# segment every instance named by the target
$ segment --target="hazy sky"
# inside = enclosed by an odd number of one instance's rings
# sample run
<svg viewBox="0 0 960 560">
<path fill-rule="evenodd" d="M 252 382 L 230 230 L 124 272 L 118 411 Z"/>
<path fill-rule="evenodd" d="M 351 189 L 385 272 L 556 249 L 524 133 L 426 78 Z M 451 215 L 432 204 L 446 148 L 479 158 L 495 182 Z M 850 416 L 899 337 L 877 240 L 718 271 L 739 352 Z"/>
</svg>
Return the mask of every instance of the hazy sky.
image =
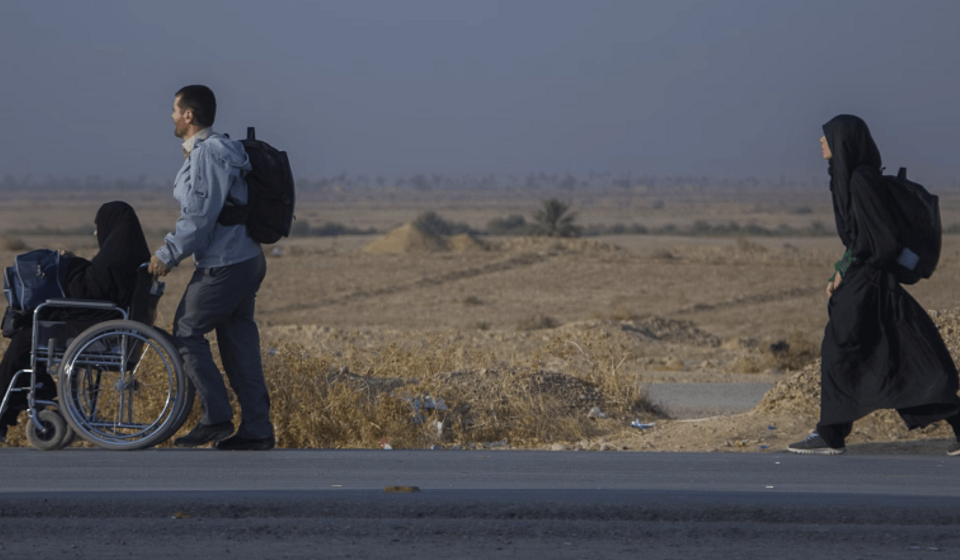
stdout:
<svg viewBox="0 0 960 560">
<path fill-rule="evenodd" d="M 0 6 L 0 176 L 172 177 L 182 160 L 170 117 L 174 92 L 185 84 L 211 85 L 220 103 L 215 129 L 236 137 L 255 124 L 260 137 L 289 152 L 296 176 L 315 177 L 342 173 L 392 176 L 423 173 L 601 172 L 730 176 L 808 176 L 824 173 L 819 151 L 820 126 L 838 112 L 850 112 L 866 118 L 889 167 L 907 165 L 913 176 L 960 177 L 960 2 L 913 0 L 696 1 L 510 0 L 181 1 L 141 2 L 6 0 Z"/>
</svg>

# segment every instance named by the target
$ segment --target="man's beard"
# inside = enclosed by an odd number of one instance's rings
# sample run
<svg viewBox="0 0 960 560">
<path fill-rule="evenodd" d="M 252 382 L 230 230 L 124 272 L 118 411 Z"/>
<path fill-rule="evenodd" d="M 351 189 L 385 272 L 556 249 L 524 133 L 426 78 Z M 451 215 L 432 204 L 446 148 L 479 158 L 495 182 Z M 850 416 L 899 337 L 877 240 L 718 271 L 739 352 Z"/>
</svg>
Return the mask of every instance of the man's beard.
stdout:
<svg viewBox="0 0 960 560">
<path fill-rule="evenodd" d="M 187 131 L 187 127 L 185 123 L 175 122 L 175 128 L 174 133 L 176 137 L 183 139 Z"/>
</svg>

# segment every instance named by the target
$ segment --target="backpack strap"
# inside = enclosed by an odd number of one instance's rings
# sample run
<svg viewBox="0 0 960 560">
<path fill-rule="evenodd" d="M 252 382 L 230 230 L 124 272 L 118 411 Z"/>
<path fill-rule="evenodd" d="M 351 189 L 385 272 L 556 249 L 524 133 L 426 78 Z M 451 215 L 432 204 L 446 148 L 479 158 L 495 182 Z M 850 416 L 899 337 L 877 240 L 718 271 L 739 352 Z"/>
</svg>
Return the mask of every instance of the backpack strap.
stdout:
<svg viewBox="0 0 960 560">
<path fill-rule="evenodd" d="M 222 209 L 217 219 L 217 223 L 226 226 L 233 226 L 247 223 L 250 211 L 249 206 L 245 204 L 241 205 L 239 202 L 228 195 L 226 202 L 230 204 L 229 206 L 225 205 Z M 256 140 L 255 133 L 255 127 L 247 127 L 247 135 L 246 140 L 250 141 Z"/>
<path fill-rule="evenodd" d="M 226 226 L 233 226 L 247 223 L 249 212 L 249 205 L 233 205 L 223 207 L 217 219 L 217 223 Z M 227 198 L 229 202 L 231 199 Z"/>
</svg>

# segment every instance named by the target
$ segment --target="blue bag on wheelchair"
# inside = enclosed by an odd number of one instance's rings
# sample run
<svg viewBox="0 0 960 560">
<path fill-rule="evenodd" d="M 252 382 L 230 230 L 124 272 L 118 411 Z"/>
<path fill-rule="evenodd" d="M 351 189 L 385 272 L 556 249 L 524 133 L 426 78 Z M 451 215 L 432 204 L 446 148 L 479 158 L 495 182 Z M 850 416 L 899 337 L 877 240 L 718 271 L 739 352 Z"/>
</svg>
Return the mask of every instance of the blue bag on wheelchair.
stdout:
<svg viewBox="0 0 960 560">
<path fill-rule="evenodd" d="M 3 335 L 9 337 L 25 323 L 29 324 L 29 316 L 36 307 L 50 298 L 62 298 L 66 295 L 64 288 L 67 261 L 68 257 L 54 250 L 40 249 L 16 256 L 14 265 L 6 268 L 4 272 L 4 292 L 9 306 L 3 320 Z"/>
</svg>

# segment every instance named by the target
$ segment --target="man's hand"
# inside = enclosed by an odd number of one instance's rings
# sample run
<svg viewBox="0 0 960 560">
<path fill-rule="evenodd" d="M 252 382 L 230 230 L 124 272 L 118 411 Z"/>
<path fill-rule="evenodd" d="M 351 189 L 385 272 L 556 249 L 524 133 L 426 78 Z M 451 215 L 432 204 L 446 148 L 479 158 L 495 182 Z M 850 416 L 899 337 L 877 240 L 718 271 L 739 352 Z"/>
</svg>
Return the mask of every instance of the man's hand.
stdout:
<svg viewBox="0 0 960 560">
<path fill-rule="evenodd" d="M 147 270 L 157 278 L 162 277 L 166 275 L 170 272 L 170 268 L 163 263 L 160 259 L 153 255 L 151 258 L 149 266 Z"/>
<path fill-rule="evenodd" d="M 842 279 L 842 278 L 838 272 L 834 277 L 828 284 L 826 288 L 826 292 L 828 296 L 832 296 L 833 293 L 840 284 Z"/>
</svg>

